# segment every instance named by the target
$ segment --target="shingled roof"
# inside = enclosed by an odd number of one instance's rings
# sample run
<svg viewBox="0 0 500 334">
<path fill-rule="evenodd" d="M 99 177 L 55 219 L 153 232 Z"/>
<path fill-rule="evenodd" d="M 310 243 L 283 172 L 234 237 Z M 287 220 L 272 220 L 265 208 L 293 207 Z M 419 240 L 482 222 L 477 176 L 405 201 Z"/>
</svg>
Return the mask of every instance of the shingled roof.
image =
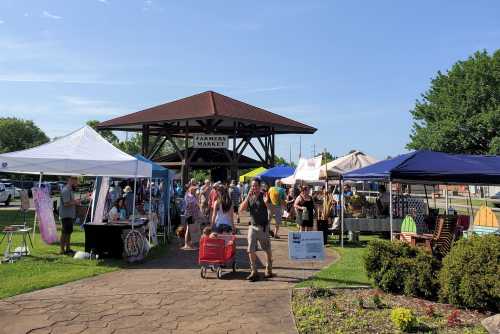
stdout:
<svg viewBox="0 0 500 334">
<path fill-rule="evenodd" d="M 311 134 L 315 132 L 315 128 L 257 107 L 251 105 L 212 91 L 208 91 L 153 107 L 106 121 L 99 124 L 99 129 L 125 130 L 130 131 L 139 130 L 143 124 L 159 124 L 170 122 L 190 120 L 218 119 L 227 121 L 220 125 L 230 127 L 233 121 L 240 121 L 246 123 L 254 124 L 258 126 L 270 126 L 274 128 L 276 133 L 300 133 Z"/>
</svg>

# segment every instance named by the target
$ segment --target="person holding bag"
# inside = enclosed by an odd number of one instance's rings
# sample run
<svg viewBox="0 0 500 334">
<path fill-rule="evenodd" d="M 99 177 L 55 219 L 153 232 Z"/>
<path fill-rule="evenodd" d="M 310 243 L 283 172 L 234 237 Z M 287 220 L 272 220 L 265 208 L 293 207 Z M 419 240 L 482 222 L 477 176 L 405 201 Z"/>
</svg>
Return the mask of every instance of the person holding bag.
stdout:
<svg viewBox="0 0 500 334">
<path fill-rule="evenodd" d="M 313 231 L 313 223 L 314 205 L 312 197 L 309 194 L 309 186 L 303 186 L 300 193 L 295 201 L 294 206 L 296 210 L 296 221 L 300 228 L 301 232 L 309 231 Z"/>
</svg>

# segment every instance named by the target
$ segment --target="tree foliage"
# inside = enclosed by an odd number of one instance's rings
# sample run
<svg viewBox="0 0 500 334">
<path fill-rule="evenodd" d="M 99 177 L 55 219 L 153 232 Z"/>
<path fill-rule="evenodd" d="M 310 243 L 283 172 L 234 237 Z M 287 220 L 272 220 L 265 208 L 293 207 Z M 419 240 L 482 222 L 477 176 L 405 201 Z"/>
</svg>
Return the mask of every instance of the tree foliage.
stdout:
<svg viewBox="0 0 500 334">
<path fill-rule="evenodd" d="M 15 151 L 31 148 L 45 143 L 49 141 L 49 139 L 44 132 L 31 121 L 14 118 L 0 118 L 0 153 Z"/>
<path fill-rule="evenodd" d="M 492 154 L 500 154 L 500 49 L 490 55 L 485 51 L 477 52 L 466 60 L 457 62 L 450 70 L 445 73 L 438 72 L 436 77 L 432 80 L 430 89 L 422 95 L 422 100 L 417 100 L 415 107 L 411 112 L 414 122 L 410 137 L 412 141 L 406 146 L 410 149 L 427 149 L 451 153 Z"/>
<path fill-rule="evenodd" d="M 97 126 L 100 122 L 96 120 L 90 120 L 85 123 L 100 133 L 102 137 L 103 137 L 108 141 L 114 145 L 116 145 L 119 141 L 118 137 L 110 130 L 101 130 L 97 129 Z"/>
</svg>

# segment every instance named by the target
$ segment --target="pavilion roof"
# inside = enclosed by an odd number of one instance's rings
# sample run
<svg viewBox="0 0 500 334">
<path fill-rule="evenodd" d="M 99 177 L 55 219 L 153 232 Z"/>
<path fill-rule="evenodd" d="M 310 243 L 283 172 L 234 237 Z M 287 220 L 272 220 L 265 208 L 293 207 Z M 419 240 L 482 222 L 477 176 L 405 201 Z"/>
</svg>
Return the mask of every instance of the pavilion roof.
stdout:
<svg viewBox="0 0 500 334">
<path fill-rule="evenodd" d="M 315 132 L 316 128 L 251 105 L 212 91 L 207 91 L 202 93 L 163 104 L 106 121 L 99 124 L 99 129 L 105 129 L 129 131 L 141 131 L 142 125 L 149 124 L 153 130 L 155 126 L 161 127 L 165 124 L 193 120 L 193 125 L 196 125 L 196 121 L 211 120 L 209 119 L 218 120 L 218 128 L 229 132 L 233 127 L 233 121 L 241 122 L 246 125 L 265 126 L 274 128 L 275 133 L 296 133 L 311 134 Z"/>
</svg>

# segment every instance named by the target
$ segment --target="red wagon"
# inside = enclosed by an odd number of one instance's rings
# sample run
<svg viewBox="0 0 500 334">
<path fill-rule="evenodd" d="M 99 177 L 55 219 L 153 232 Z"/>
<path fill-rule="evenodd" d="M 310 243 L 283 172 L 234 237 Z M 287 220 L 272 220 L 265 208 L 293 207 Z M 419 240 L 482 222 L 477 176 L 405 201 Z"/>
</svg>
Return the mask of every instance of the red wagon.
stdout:
<svg viewBox="0 0 500 334">
<path fill-rule="evenodd" d="M 212 238 L 202 237 L 200 241 L 199 254 L 199 263 L 201 266 L 201 277 L 206 279 L 208 268 L 216 272 L 219 279 L 222 277 L 222 269 L 226 267 L 232 267 L 233 272 L 236 272 L 236 261 L 235 257 L 236 253 L 236 237 L 232 235 L 221 235 L 216 238 Z"/>
</svg>

